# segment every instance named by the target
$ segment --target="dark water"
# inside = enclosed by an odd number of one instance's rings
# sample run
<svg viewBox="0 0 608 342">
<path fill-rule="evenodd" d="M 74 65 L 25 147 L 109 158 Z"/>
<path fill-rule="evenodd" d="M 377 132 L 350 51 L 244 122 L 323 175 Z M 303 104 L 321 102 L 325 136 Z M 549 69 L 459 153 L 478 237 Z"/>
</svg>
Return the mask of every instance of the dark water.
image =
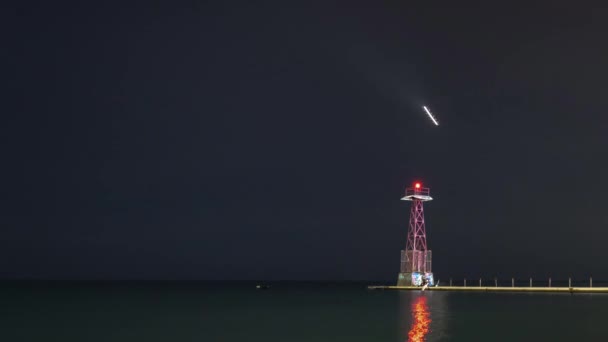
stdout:
<svg viewBox="0 0 608 342">
<path fill-rule="evenodd" d="M 561 294 L 517 294 L 369 291 L 362 285 L 276 284 L 269 290 L 255 290 L 253 284 L 227 285 L 62 285 L 0 286 L 0 341 L 212 341 L 327 341 L 331 342 L 429 341 L 608 341 L 608 295 L 596 294 L 579 295 Z"/>
</svg>

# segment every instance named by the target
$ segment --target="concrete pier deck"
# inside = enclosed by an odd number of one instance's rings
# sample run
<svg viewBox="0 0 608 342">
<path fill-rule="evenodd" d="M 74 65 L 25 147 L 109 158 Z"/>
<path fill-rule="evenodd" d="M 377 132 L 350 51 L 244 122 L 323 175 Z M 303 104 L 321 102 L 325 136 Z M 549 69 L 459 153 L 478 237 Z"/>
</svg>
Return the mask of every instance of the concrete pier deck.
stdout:
<svg viewBox="0 0 608 342">
<path fill-rule="evenodd" d="M 442 291 L 465 292 L 529 292 L 527 293 L 536 292 L 563 293 L 608 293 L 608 287 L 499 287 L 489 286 L 485 287 L 473 286 L 432 286 L 434 287 L 429 287 L 424 291 Z M 412 290 L 421 291 L 423 288 L 416 286 L 368 286 L 368 290 Z"/>
</svg>

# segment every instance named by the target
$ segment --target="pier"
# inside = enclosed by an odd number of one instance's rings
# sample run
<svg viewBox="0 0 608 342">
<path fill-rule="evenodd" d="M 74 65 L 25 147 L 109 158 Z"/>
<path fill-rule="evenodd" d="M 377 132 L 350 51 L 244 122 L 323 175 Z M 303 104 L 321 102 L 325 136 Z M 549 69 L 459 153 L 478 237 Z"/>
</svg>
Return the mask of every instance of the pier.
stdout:
<svg viewBox="0 0 608 342">
<path fill-rule="evenodd" d="M 519 287 L 477 286 L 432 286 L 427 288 L 423 291 L 441 291 L 464 292 L 526 292 L 530 293 L 535 292 L 558 293 L 608 293 L 608 287 Z M 399 290 L 422 291 L 422 287 L 418 286 L 368 286 L 368 290 Z"/>
</svg>

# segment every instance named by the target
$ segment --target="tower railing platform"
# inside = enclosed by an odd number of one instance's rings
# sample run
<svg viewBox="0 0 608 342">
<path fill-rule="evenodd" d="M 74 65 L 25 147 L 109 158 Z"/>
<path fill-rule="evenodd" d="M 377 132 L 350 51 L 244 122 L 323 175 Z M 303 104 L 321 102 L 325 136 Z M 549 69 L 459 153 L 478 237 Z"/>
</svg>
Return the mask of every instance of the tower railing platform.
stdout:
<svg viewBox="0 0 608 342">
<path fill-rule="evenodd" d="M 432 200 L 431 196 L 430 195 L 430 188 L 424 188 L 422 187 L 418 188 L 412 187 L 414 188 L 406 188 L 405 195 L 401 200 L 406 200 L 411 201 L 415 199 L 423 201 L 428 201 Z"/>
<path fill-rule="evenodd" d="M 413 187 L 414 188 L 406 188 L 406 191 L 405 196 L 416 195 L 430 196 L 430 188 L 426 187 L 417 188 Z"/>
</svg>

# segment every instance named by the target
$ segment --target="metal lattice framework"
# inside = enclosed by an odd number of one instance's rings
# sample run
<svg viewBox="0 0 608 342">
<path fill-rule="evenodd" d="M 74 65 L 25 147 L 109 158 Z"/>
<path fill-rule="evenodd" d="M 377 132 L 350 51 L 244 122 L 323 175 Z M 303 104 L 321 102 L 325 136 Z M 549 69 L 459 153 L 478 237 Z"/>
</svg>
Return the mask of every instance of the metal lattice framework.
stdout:
<svg viewBox="0 0 608 342">
<path fill-rule="evenodd" d="M 425 251 L 427 250 L 426 234 L 424 216 L 423 205 L 423 201 L 415 198 L 412 202 L 411 207 L 409 222 L 408 236 L 407 239 L 406 250 Z"/>
<path fill-rule="evenodd" d="M 423 202 L 432 200 L 429 188 L 422 188 L 418 182 L 414 187 L 406 189 L 406 195 L 401 200 L 412 201 L 411 207 L 406 247 L 402 252 L 401 265 L 401 273 L 414 272 L 424 273 L 431 272 L 431 251 L 427 249 L 426 233 L 424 215 Z"/>
</svg>

